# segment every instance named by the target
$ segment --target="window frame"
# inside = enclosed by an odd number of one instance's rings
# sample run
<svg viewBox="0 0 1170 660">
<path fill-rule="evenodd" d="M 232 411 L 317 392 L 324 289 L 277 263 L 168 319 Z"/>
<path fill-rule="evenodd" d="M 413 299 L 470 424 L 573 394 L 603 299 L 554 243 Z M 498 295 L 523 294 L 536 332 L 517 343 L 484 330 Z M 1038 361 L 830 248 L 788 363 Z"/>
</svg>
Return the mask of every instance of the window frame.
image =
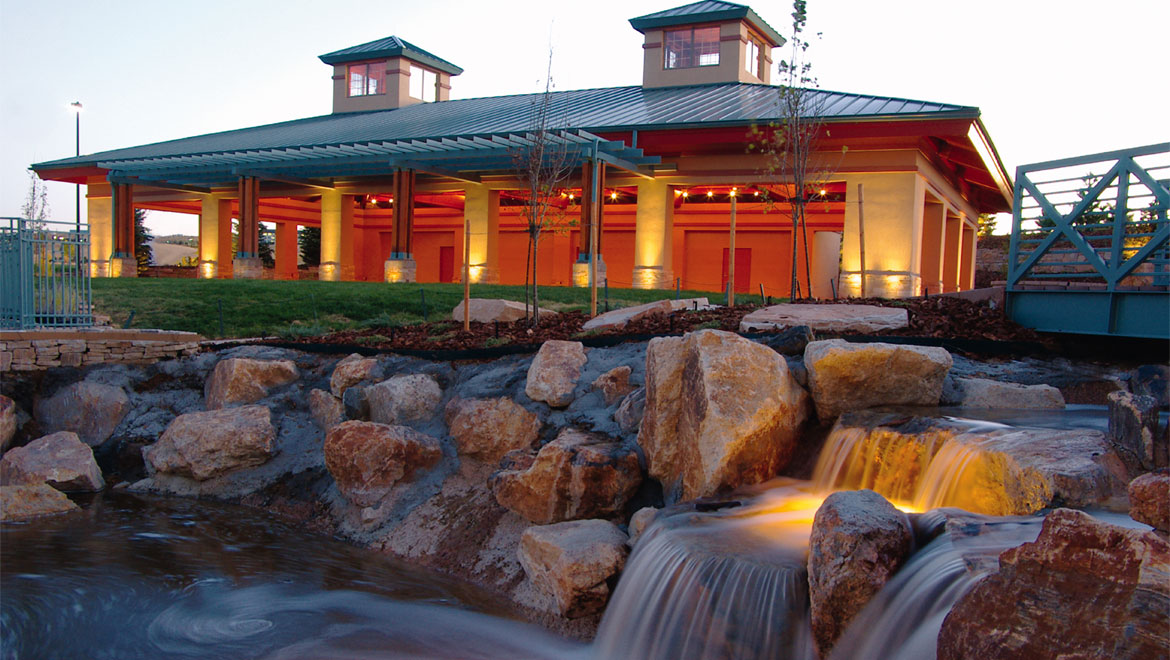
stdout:
<svg viewBox="0 0 1170 660">
<path fill-rule="evenodd" d="M 721 50 L 721 27 L 718 25 L 692 26 L 679 29 L 663 30 L 663 54 L 662 65 L 664 70 L 674 70 L 713 67 L 717 67 L 722 63 Z M 690 53 L 689 64 L 671 66 L 670 59 L 672 52 L 670 45 L 670 34 L 689 33 L 689 40 L 682 45 L 681 53 L 688 49 Z M 715 39 L 711 42 L 699 42 L 703 43 L 714 43 L 714 50 L 710 53 L 696 53 L 695 33 L 699 31 L 714 31 Z M 714 62 L 702 63 L 703 55 L 714 55 Z"/>
<path fill-rule="evenodd" d="M 762 61 L 764 51 L 762 42 L 753 36 L 749 36 L 745 46 L 746 50 L 745 56 L 746 72 L 758 79 L 763 80 L 761 73 L 763 68 Z M 752 57 L 752 51 L 754 47 L 756 56 Z"/>
<path fill-rule="evenodd" d="M 413 99 L 419 100 L 425 102 L 438 102 L 438 96 L 439 73 L 411 62 L 409 68 L 408 96 Z M 416 72 L 420 72 L 420 80 L 419 84 L 422 96 L 415 96 Z M 428 79 L 432 80 L 429 89 L 429 99 L 427 81 Z"/>
<path fill-rule="evenodd" d="M 386 62 L 382 60 L 373 60 L 375 61 L 357 62 L 347 64 L 346 73 L 347 97 L 352 98 L 371 96 L 381 96 L 386 94 L 386 75 L 387 71 Z M 355 84 L 354 76 L 356 72 L 360 77 L 360 93 L 354 94 Z M 381 66 L 380 76 L 371 76 L 371 67 Z M 375 91 L 371 91 L 371 80 L 375 83 L 374 87 Z"/>
</svg>

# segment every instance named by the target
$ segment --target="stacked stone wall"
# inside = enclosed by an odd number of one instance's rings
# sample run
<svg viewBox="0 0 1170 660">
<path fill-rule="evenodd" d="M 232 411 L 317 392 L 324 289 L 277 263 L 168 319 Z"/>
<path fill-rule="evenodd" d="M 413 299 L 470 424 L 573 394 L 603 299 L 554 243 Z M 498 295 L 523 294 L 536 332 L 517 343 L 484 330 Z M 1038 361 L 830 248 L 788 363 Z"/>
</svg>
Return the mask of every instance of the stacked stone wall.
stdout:
<svg viewBox="0 0 1170 660">
<path fill-rule="evenodd" d="M 197 352 L 204 338 L 196 333 L 152 330 L 126 330 L 107 328 L 86 328 L 82 329 L 47 329 L 20 331 L 0 331 L 0 372 L 33 371 L 56 367 L 77 367 L 107 363 L 142 363 L 191 355 Z"/>
</svg>

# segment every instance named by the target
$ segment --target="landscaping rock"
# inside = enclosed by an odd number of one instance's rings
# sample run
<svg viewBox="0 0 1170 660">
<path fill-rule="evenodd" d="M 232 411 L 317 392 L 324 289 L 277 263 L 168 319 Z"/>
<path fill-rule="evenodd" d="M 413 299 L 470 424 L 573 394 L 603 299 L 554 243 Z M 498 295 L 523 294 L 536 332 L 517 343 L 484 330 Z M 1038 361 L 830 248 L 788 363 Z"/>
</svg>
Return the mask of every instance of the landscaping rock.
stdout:
<svg viewBox="0 0 1170 660">
<path fill-rule="evenodd" d="M 573 401 L 576 384 L 587 358 L 583 344 L 573 341 L 549 340 L 542 345 L 528 370 L 525 392 L 529 398 L 535 401 L 542 401 L 555 408 L 566 407 Z"/>
<path fill-rule="evenodd" d="M 1170 408 L 1170 365 L 1162 364 L 1154 364 L 1150 365 L 1143 365 L 1134 370 L 1130 376 L 1130 389 L 1136 395 L 1153 397 L 1161 409 L 1165 410 Z"/>
<path fill-rule="evenodd" d="M 708 297 L 696 297 L 698 298 L 674 299 L 670 299 L 673 311 L 692 311 L 712 309 L 715 307 L 709 304 Z"/>
<path fill-rule="evenodd" d="M 482 323 L 503 322 L 509 323 L 526 318 L 531 311 L 531 306 L 527 306 L 522 302 L 499 299 L 483 299 L 471 298 L 469 302 L 469 321 Z M 464 320 L 463 302 L 459 302 L 454 309 L 450 319 L 461 322 Z M 555 316 L 556 312 L 542 308 L 540 308 L 540 316 Z"/>
<path fill-rule="evenodd" d="M 879 331 L 903 328 L 909 326 L 908 310 L 901 308 L 846 304 L 780 304 L 757 310 L 746 315 L 740 323 L 740 332 L 769 331 L 798 326 L 809 326 L 814 332 L 843 334 L 872 334 Z"/>
<path fill-rule="evenodd" d="M 606 372 L 593 381 L 592 388 L 601 392 L 607 407 L 624 397 L 635 388 L 628 382 L 632 371 L 631 366 L 621 365 Z"/>
<path fill-rule="evenodd" d="M 275 453 L 275 431 L 271 422 L 271 412 L 266 405 L 249 405 L 239 407 L 182 414 L 173 420 L 156 443 L 144 449 L 143 454 L 146 464 L 156 472 L 176 475 L 202 481 L 230 472 L 260 465 L 268 461 Z"/>
<path fill-rule="evenodd" d="M 8 447 L 14 436 L 17 428 L 16 404 L 12 399 L 6 396 L 0 395 L 0 453 L 4 452 Z"/>
<path fill-rule="evenodd" d="M 1150 396 L 1136 395 L 1123 391 L 1117 391 L 1108 395 L 1109 418 L 1108 436 L 1110 442 L 1124 463 L 1131 476 L 1136 476 L 1152 470 L 1170 465 L 1170 429 L 1159 429 L 1159 411 L 1156 399 Z"/>
<path fill-rule="evenodd" d="M 330 378 L 330 389 L 333 396 L 341 398 L 346 390 L 351 386 L 366 380 L 376 379 L 380 375 L 377 360 L 373 358 L 364 357 L 359 354 L 354 353 L 341 360 L 334 368 Z"/>
<path fill-rule="evenodd" d="M 0 485 L 13 485 L 45 483 L 63 492 L 88 491 L 101 491 L 105 485 L 101 472 L 94 458 L 92 448 L 82 442 L 74 432 L 62 431 L 42 437 L 24 446 L 15 448 L 5 454 L 0 462 Z"/>
<path fill-rule="evenodd" d="M 875 492 L 868 490 L 835 492 L 827 498 L 815 514 L 809 546 L 808 569 L 811 626 L 820 657 L 827 658 L 834 644 L 853 618 L 885 584 L 910 556 L 913 546 L 913 536 L 907 516 Z"/>
<path fill-rule="evenodd" d="M 51 398 L 36 400 L 35 407 L 36 418 L 43 432 L 71 431 L 77 434 L 81 440 L 91 447 L 101 445 L 110 437 L 130 408 L 129 398 L 121 387 L 82 380 L 59 389 Z"/>
<path fill-rule="evenodd" d="M 346 419 L 344 406 L 340 399 L 325 390 L 315 389 L 309 392 L 309 407 L 311 416 L 318 427 L 325 431 L 340 423 Z"/>
<path fill-rule="evenodd" d="M 404 426 L 394 426 L 372 422 L 347 421 L 331 428 L 326 437 L 324 448 L 326 466 L 344 497 L 358 506 L 374 506 L 398 483 L 412 481 L 417 473 L 435 465 L 441 457 L 439 442 L 434 438 Z"/>
<path fill-rule="evenodd" d="M 270 390 L 296 381 L 300 376 L 294 362 L 290 360 L 262 360 L 246 358 L 227 358 L 218 362 L 204 386 L 205 404 L 207 410 L 219 409 L 234 404 L 247 404 L 255 402 L 267 396 Z"/>
<path fill-rule="evenodd" d="M 343 405 L 344 413 L 347 419 L 360 420 L 368 420 L 370 416 L 369 403 L 366 394 L 366 387 L 352 386 L 346 390 L 341 398 Z"/>
<path fill-rule="evenodd" d="M 646 398 L 646 388 L 638 388 L 625 397 L 613 415 L 621 430 L 626 433 L 636 430 L 640 426 L 644 413 Z"/>
<path fill-rule="evenodd" d="M 66 512 L 80 509 L 69 498 L 60 491 L 44 483 L 38 484 L 12 485 L 0 486 L 0 521 L 5 522 L 17 521 Z"/>
<path fill-rule="evenodd" d="M 535 443 L 542 425 L 538 416 L 526 410 L 507 397 L 487 399 L 453 399 L 446 405 L 445 416 L 448 427 L 460 455 L 473 457 L 486 462 L 495 463 L 512 450 L 530 449 Z"/>
<path fill-rule="evenodd" d="M 811 328 L 805 325 L 801 325 L 772 332 L 756 340 L 783 355 L 788 356 L 802 356 L 808 344 L 815 340 Z"/>
<path fill-rule="evenodd" d="M 1170 656 L 1170 631 L 1166 624 L 1166 614 L 1170 609 L 1170 542 L 1154 533 L 1110 525 L 1079 511 L 1060 509 L 1047 516 L 1038 540 L 1004 551 L 999 558 L 999 571 L 983 579 L 955 603 L 943 623 L 936 646 L 939 660 L 1030 658 L 1076 658 L 1080 659 L 1155 658 Z"/>
<path fill-rule="evenodd" d="M 607 330 L 623 328 L 629 323 L 653 315 L 669 315 L 675 308 L 670 300 L 661 300 L 639 305 L 618 309 L 598 315 L 584 323 L 582 327 L 582 331 L 599 330 Z"/>
<path fill-rule="evenodd" d="M 543 447 L 534 455 L 529 452 L 515 452 L 506 457 L 502 469 L 491 476 L 490 486 L 499 504 L 515 512 L 533 523 L 542 524 L 578 519 L 608 517 L 621 513 L 627 502 L 640 485 L 642 477 L 636 453 L 620 444 L 567 427 L 559 433 L 556 439 Z"/>
<path fill-rule="evenodd" d="M 840 338 L 810 343 L 805 352 L 804 364 L 808 372 L 809 387 L 820 419 L 827 422 L 843 412 L 885 405 L 938 405 L 944 380 L 952 363 L 951 355 L 943 348 L 894 345 L 885 343 L 850 343 Z"/>
<path fill-rule="evenodd" d="M 953 391 L 946 392 L 941 396 L 943 404 L 972 408 L 999 409 L 1063 409 L 1066 403 L 1059 389 L 1048 385 L 1025 385 L 978 378 L 955 378 L 946 380 L 948 384 L 953 384 Z"/>
<path fill-rule="evenodd" d="M 628 545 L 633 548 L 641 536 L 657 517 L 659 509 L 652 507 L 643 507 L 633 514 L 630 519 L 628 527 L 629 531 L 629 536 Z"/>
<path fill-rule="evenodd" d="M 522 535 L 518 555 L 525 573 L 538 588 L 554 596 L 561 614 L 568 618 L 577 618 L 600 612 L 608 599 L 610 591 L 608 581 L 623 569 L 628 552 L 625 535 L 614 523 L 603 520 L 581 520 L 528 528 Z"/>
<path fill-rule="evenodd" d="M 381 424 L 396 425 L 416 421 L 429 419 L 435 415 L 443 393 L 437 382 L 430 376 L 421 374 L 398 375 L 364 389 L 370 420 Z"/>
<path fill-rule="evenodd" d="M 1151 526 L 1163 534 L 1170 532 L 1170 470 L 1164 468 L 1141 476 L 1131 481 L 1128 487 L 1128 493 L 1130 504 L 1130 515 L 1133 519 Z"/>
<path fill-rule="evenodd" d="M 681 337 L 654 338 L 648 344 L 646 362 L 646 404 L 637 441 L 645 453 L 650 475 L 660 481 L 670 501 L 689 500 L 772 478 L 791 458 L 808 410 L 808 395 L 790 376 L 785 359 L 771 349 L 728 332 L 704 330 Z"/>
</svg>

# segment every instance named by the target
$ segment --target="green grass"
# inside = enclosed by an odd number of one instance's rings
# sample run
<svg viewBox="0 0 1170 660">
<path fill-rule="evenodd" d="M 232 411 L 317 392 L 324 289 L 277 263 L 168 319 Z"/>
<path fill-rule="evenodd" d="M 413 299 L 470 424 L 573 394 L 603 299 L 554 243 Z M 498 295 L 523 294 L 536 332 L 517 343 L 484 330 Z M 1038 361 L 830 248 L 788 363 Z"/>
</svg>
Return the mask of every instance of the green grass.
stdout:
<svg viewBox="0 0 1170 660">
<path fill-rule="evenodd" d="M 461 284 L 388 284 L 384 283 L 252 280 L 206 280 L 158 278 L 94 278 L 92 286 L 95 311 L 110 316 L 114 325 L 121 327 L 134 312 L 131 327 L 192 331 L 211 338 L 280 335 L 292 337 L 314 336 L 341 329 L 403 325 L 422 322 L 424 293 L 429 322 L 449 320 L 452 309 L 463 299 Z M 541 306 L 558 311 L 589 310 L 589 290 L 584 288 L 540 287 Z M 675 297 L 671 290 L 610 289 L 610 309 Z M 473 285 L 471 297 L 524 300 L 523 286 Z M 722 300 L 720 294 L 682 290 L 683 298 L 707 296 L 714 302 Z M 222 305 L 223 329 L 220 333 L 220 309 Z M 599 309 L 604 309 L 603 301 L 599 290 Z M 448 332 L 450 328 L 441 327 L 437 332 Z"/>
</svg>

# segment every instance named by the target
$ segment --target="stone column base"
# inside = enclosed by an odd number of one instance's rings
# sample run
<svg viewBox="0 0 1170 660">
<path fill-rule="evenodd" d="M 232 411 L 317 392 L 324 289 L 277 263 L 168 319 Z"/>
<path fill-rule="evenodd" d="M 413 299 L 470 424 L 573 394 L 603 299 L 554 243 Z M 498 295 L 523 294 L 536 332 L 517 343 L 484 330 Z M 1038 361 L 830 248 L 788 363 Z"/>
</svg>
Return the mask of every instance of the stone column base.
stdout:
<svg viewBox="0 0 1170 660">
<path fill-rule="evenodd" d="M 876 271 L 867 270 L 865 276 L 865 297 L 876 297 L 894 299 L 916 297 L 920 288 L 920 275 L 902 272 Z M 838 297 L 861 297 L 861 278 L 860 273 L 853 271 L 842 271 L 839 284 Z"/>
<path fill-rule="evenodd" d="M 632 281 L 632 287 L 639 289 L 667 289 L 674 288 L 675 283 L 672 272 L 661 267 L 657 266 L 635 266 L 633 270 Z"/>
<path fill-rule="evenodd" d="M 476 284 L 498 284 L 500 281 L 498 269 L 489 267 L 484 264 L 473 264 L 469 266 L 469 275 L 471 283 Z M 462 275 L 461 270 L 460 273 L 460 282 Z"/>
<path fill-rule="evenodd" d="M 134 257 L 113 257 L 110 261 L 110 277 L 135 278 L 138 276 L 137 269 L 138 266 L 137 261 Z"/>
<path fill-rule="evenodd" d="M 235 257 L 233 260 L 233 268 L 232 273 L 233 279 L 261 279 L 263 272 L 263 261 L 258 257 Z"/>
<path fill-rule="evenodd" d="M 389 283 L 416 282 L 417 262 L 411 258 L 405 259 L 387 259 L 384 263 L 384 281 Z"/>
<path fill-rule="evenodd" d="M 320 262 L 318 269 L 318 277 L 319 281 L 340 281 L 341 277 L 341 270 L 338 262 Z"/>
<path fill-rule="evenodd" d="M 111 277 L 111 268 L 109 260 L 90 260 L 90 271 L 91 277 Z"/>
<path fill-rule="evenodd" d="M 589 287 L 589 277 L 593 270 L 589 265 L 589 261 L 578 261 L 573 264 L 573 286 L 585 287 Z M 599 254 L 597 257 L 597 286 L 605 286 L 605 261 Z"/>
<path fill-rule="evenodd" d="M 212 260 L 202 260 L 198 263 L 197 272 L 197 277 L 200 279 L 215 279 L 218 275 L 218 265 L 216 261 Z"/>
</svg>

